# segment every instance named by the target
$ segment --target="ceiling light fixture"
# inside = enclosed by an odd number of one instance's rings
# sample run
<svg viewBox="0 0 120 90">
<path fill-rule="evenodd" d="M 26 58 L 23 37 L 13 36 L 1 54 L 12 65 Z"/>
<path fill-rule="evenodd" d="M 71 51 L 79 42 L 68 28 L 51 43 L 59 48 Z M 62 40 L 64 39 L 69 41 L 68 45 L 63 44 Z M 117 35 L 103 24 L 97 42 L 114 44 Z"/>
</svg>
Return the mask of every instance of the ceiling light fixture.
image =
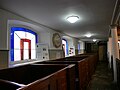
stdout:
<svg viewBox="0 0 120 90">
<path fill-rule="evenodd" d="M 93 42 L 96 42 L 98 40 L 94 39 L 93 38 Z"/>
<path fill-rule="evenodd" d="M 70 23 L 74 23 L 79 20 L 79 17 L 77 16 L 71 16 L 67 17 L 67 19 Z"/>
<path fill-rule="evenodd" d="M 89 37 L 93 36 L 90 34 L 86 34 L 85 36 L 89 38 Z"/>
</svg>

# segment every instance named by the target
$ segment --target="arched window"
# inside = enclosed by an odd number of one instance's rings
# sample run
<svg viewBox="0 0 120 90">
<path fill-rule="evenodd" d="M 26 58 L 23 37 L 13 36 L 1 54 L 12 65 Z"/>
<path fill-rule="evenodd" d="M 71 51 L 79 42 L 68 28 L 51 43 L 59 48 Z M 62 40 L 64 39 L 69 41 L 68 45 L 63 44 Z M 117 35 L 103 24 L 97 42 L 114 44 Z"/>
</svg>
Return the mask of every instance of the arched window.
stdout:
<svg viewBox="0 0 120 90">
<path fill-rule="evenodd" d="M 68 54 L 68 44 L 67 40 L 63 39 L 62 40 L 63 47 L 65 54 L 66 57 Z"/>
<path fill-rule="evenodd" d="M 11 61 L 18 61 L 26 59 L 35 59 L 36 57 L 36 48 L 37 38 L 37 34 L 31 30 L 25 28 L 19 27 L 12 27 L 11 30 L 11 52 L 10 50 L 11 57 Z"/>
</svg>

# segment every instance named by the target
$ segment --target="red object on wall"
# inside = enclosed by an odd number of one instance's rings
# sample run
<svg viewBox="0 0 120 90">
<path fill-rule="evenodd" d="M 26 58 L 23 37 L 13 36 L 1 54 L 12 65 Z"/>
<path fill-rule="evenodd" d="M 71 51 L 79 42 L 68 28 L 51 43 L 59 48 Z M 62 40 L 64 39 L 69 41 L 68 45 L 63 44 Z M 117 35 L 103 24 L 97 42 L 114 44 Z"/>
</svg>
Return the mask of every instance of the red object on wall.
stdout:
<svg viewBox="0 0 120 90">
<path fill-rule="evenodd" d="M 20 42 L 20 47 L 21 59 L 22 61 L 24 58 L 23 59 L 24 55 L 24 42 L 28 42 L 28 46 L 29 54 L 29 59 L 31 59 L 31 40 L 27 39 L 21 39 Z"/>
</svg>

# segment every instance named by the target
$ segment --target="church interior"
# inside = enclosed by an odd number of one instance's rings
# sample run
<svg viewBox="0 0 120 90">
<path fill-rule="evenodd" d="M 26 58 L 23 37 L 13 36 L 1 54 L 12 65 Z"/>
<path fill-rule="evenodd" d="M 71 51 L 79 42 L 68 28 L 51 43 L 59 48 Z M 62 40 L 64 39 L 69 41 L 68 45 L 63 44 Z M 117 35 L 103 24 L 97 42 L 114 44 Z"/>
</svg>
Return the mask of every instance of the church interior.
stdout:
<svg viewBox="0 0 120 90">
<path fill-rule="evenodd" d="M 0 90 L 120 90 L 120 51 L 120 0 L 0 0 Z"/>
</svg>

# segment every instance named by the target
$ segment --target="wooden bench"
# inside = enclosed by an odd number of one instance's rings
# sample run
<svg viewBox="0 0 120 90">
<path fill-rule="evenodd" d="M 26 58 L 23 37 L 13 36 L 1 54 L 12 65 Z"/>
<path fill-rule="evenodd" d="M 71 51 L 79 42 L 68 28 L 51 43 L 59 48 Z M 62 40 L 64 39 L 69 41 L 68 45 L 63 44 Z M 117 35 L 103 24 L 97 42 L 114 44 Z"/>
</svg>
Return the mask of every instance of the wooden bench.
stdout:
<svg viewBox="0 0 120 90">
<path fill-rule="evenodd" d="M 50 60 L 42 62 L 38 62 L 38 63 L 51 64 L 75 64 L 75 68 L 76 82 L 75 80 L 76 84 L 76 90 L 78 90 L 79 87 L 79 90 L 85 90 L 88 84 L 91 79 L 92 74 L 94 73 L 96 62 L 97 61 L 96 54 L 88 54 L 90 55 L 84 54 L 86 55 L 80 56 L 81 55 L 77 56 L 69 57 L 60 59 L 52 60 Z"/>
<path fill-rule="evenodd" d="M 49 65 L 49 64 L 47 65 L 43 64 L 39 65 L 35 64 L 33 65 L 26 65 L 13 68 L 6 69 L 0 70 L 0 79 L 4 80 L 5 81 L 13 82 L 24 85 L 25 86 L 19 87 L 18 86 L 18 90 L 67 90 L 67 68 L 73 67 L 70 65 L 59 65 L 61 64 L 57 65 L 58 64 L 54 65 Z M 1 85 L 4 83 L 0 83 L 1 89 L 2 87 Z M 17 89 L 13 89 L 11 90 L 15 90 Z"/>
<path fill-rule="evenodd" d="M 18 84 L 18 83 L 6 80 L 0 79 L 0 89 L 5 90 L 15 90 L 23 86 L 25 85 Z"/>
<path fill-rule="evenodd" d="M 74 82 L 75 82 L 75 86 L 76 90 L 80 90 L 80 77 L 79 68 L 80 64 L 79 66 L 80 62 L 81 61 L 76 60 L 78 61 L 73 60 L 75 61 L 71 61 L 65 60 L 67 61 L 59 60 L 51 60 L 49 61 L 39 62 L 36 64 L 40 63 L 38 64 L 42 63 L 47 64 L 75 64 L 75 71 L 74 75 L 75 73 L 75 78 L 76 78 Z"/>
</svg>

